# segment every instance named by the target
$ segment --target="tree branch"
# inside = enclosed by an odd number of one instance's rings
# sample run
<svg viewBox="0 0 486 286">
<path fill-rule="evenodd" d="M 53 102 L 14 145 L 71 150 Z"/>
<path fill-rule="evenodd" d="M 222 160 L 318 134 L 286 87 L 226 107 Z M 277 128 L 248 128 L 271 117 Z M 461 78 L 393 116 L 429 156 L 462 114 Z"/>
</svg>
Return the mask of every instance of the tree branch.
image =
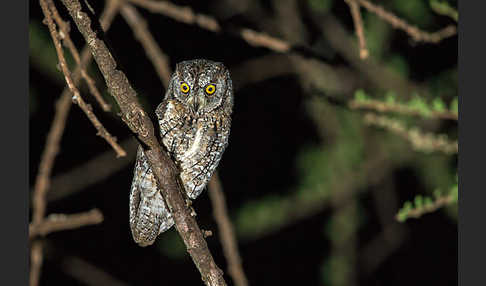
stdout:
<svg viewBox="0 0 486 286">
<path fill-rule="evenodd" d="M 31 223 L 29 226 L 29 240 L 37 236 L 44 236 L 52 232 L 60 231 L 62 230 L 73 229 L 88 225 L 97 224 L 101 223 L 103 220 L 103 215 L 98 209 L 94 209 L 87 212 L 80 213 L 67 215 L 65 214 L 51 214 L 40 223 L 36 224 Z"/>
<path fill-rule="evenodd" d="M 177 176 L 178 171 L 175 165 L 158 143 L 151 120 L 143 110 L 137 100 L 136 93 L 123 72 L 117 69 L 117 65 L 113 57 L 107 48 L 105 43 L 93 30 L 91 26 L 92 19 L 88 14 L 90 13 L 85 4 L 83 8 L 78 0 L 62 0 L 81 33 L 87 42 L 96 61 L 105 79 L 110 93 L 116 100 L 120 107 L 122 119 L 145 145 L 144 151 L 162 192 L 173 214 L 176 227 L 184 242 L 190 255 L 201 274 L 206 285 L 226 285 L 222 271 L 217 267 L 205 241 L 203 235 L 185 202 L 182 196 L 183 188 Z"/>
<path fill-rule="evenodd" d="M 402 103 L 394 103 L 379 101 L 381 100 L 369 99 L 368 98 L 364 101 L 354 99 L 348 102 L 348 106 L 352 109 L 372 110 L 383 113 L 392 112 L 406 115 L 417 116 L 421 116 L 427 118 L 421 111 Z M 431 111 L 428 117 L 430 118 L 441 119 L 458 120 L 458 114 L 451 111 L 443 110 L 445 111 Z"/>
<path fill-rule="evenodd" d="M 167 88 L 169 83 L 171 71 L 169 64 L 169 60 L 167 56 L 163 53 L 148 29 L 146 21 L 141 17 L 137 11 L 132 5 L 127 4 L 122 7 L 121 12 L 122 15 L 131 28 L 135 36 L 142 45 L 148 57 L 151 61 L 155 68 L 165 88 Z"/>
<path fill-rule="evenodd" d="M 61 138 L 64 131 L 67 117 L 72 103 L 70 90 L 65 88 L 56 105 L 56 112 L 47 137 L 34 187 L 33 200 L 33 223 L 40 223 L 44 218 L 46 206 L 46 196 L 50 183 L 50 177 L 55 158 L 58 152 Z M 34 241 L 31 246 L 30 286 L 34 286 L 38 285 L 41 271 L 43 255 L 42 245 L 40 241 Z M 101 21 L 103 25 L 107 30 L 118 10 L 118 4 L 114 2 L 110 1 L 104 10 Z M 81 56 L 81 64 L 75 71 L 73 79 L 77 85 L 80 79 L 80 70 L 85 68 L 89 63 L 91 56 L 88 49 L 84 49 Z"/>
<path fill-rule="evenodd" d="M 51 12 L 46 1 L 47 0 L 40 0 L 41 7 L 45 17 L 49 31 L 53 40 L 54 44 L 59 60 L 60 66 L 65 77 L 66 82 L 73 95 L 72 99 L 74 103 L 78 104 L 97 130 L 97 134 L 106 140 L 110 144 L 120 158 L 121 157 L 126 156 L 126 152 L 118 145 L 116 138 L 111 135 L 101 123 L 92 111 L 92 107 L 88 104 L 85 103 L 79 91 L 74 83 L 66 62 L 61 44 L 59 39 L 60 37 L 56 29 L 56 26 L 52 18 Z"/>
<path fill-rule="evenodd" d="M 228 264 L 228 271 L 234 281 L 236 286 L 248 286 L 248 281 L 245 275 L 241 261 L 241 257 L 238 250 L 238 245 L 233 226 L 229 218 L 224 195 L 218 173 L 216 171 L 208 184 L 209 194 L 213 208 L 213 214 L 219 229 L 219 235 L 223 248 L 224 255 Z"/>
<path fill-rule="evenodd" d="M 80 72 L 82 77 L 85 81 L 91 93 L 99 103 L 103 110 L 107 112 L 111 110 L 111 106 L 105 102 L 100 93 L 96 87 L 95 82 L 88 74 L 85 69 L 81 65 L 81 59 L 78 51 L 76 47 L 72 41 L 69 35 L 70 28 L 68 23 L 64 22 L 62 18 L 59 14 L 52 0 L 47 0 L 48 6 L 52 13 L 53 18 L 59 27 L 61 31 L 59 34 L 60 38 L 63 40 L 63 44 L 69 49 L 77 65 L 80 66 Z"/>
<path fill-rule="evenodd" d="M 399 121 L 385 116 L 377 115 L 373 113 L 366 113 L 363 118 L 365 123 L 366 124 L 380 127 L 403 138 L 411 143 L 412 147 L 417 151 L 428 153 L 433 152 L 442 152 L 446 154 L 453 154 L 458 153 L 458 144 L 457 140 L 449 140 L 447 134 L 438 134 L 422 131 L 416 127 L 409 129 L 401 122 Z"/>
<path fill-rule="evenodd" d="M 221 32 L 222 28 L 221 26 L 214 17 L 207 15 L 196 13 L 189 7 L 181 7 L 166 1 L 138 0 L 128 0 L 138 6 L 145 8 L 154 13 L 158 13 L 184 23 L 193 25 L 197 25 L 202 28 L 214 32 Z M 291 47 L 290 43 L 272 36 L 249 29 L 243 28 L 238 31 L 237 35 L 247 42 L 250 45 L 258 47 L 265 47 L 276 52 L 284 53 L 290 51 Z"/>
<path fill-rule="evenodd" d="M 365 59 L 369 56 L 369 52 L 366 46 L 366 42 L 363 29 L 363 25 L 359 4 L 355 1 L 357 0 L 344 0 L 348 5 L 350 9 L 355 27 L 355 30 L 358 38 L 360 50 L 360 57 L 361 59 Z"/>
<path fill-rule="evenodd" d="M 375 14 L 379 17 L 393 26 L 394 28 L 402 30 L 408 34 L 411 38 L 417 42 L 438 43 L 443 40 L 447 38 L 451 37 L 457 34 L 457 29 L 454 25 L 450 25 L 438 31 L 431 33 L 420 30 L 418 27 L 410 25 L 410 24 L 391 13 L 387 11 L 381 7 L 370 2 L 366 0 L 353 0 L 358 2 L 362 6 L 369 11 Z"/>
<path fill-rule="evenodd" d="M 30 260 L 30 268 L 29 285 L 32 286 L 37 286 L 39 283 L 41 272 L 43 262 L 43 258 L 42 241 L 36 240 L 38 241 L 33 241 L 31 245 Z"/>
</svg>

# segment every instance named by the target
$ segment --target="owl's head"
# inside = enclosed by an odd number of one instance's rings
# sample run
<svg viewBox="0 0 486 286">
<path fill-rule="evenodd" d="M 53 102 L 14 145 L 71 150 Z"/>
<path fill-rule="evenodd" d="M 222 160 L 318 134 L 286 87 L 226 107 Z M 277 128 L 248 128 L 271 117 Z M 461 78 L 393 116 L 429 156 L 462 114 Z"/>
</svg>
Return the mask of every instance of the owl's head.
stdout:
<svg viewBox="0 0 486 286">
<path fill-rule="evenodd" d="M 233 99 L 232 83 L 230 77 L 229 72 L 222 63 L 201 59 L 195 59 L 178 63 L 170 81 L 168 98 L 175 99 L 180 102 L 196 115 L 202 115 L 212 111 L 218 108 L 226 109 L 226 105 L 231 110 Z"/>
</svg>

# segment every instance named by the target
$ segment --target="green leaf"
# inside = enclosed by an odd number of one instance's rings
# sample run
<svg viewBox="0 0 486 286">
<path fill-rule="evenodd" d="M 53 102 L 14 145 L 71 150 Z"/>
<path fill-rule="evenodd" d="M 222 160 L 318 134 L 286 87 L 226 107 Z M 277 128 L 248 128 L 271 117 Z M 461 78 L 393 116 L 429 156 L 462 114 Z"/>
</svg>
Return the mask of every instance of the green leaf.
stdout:
<svg viewBox="0 0 486 286">
<path fill-rule="evenodd" d="M 432 103 L 432 109 L 435 111 L 442 112 L 446 110 L 446 106 L 444 102 L 443 102 L 441 98 L 435 98 Z"/>
<path fill-rule="evenodd" d="M 355 92 L 355 100 L 359 102 L 363 102 L 367 100 L 368 98 L 364 90 L 362 89 L 357 89 Z"/>
<path fill-rule="evenodd" d="M 424 116 L 428 116 L 432 113 L 431 112 L 427 104 L 424 99 L 417 95 L 414 95 L 413 97 L 408 104 L 410 108 L 411 108 L 417 111 Z"/>
<path fill-rule="evenodd" d="M 392 105 L 396 103 L 396 97 L 397 97 L 395 92 L 393 91 L 388 91 L 385 95 L 385 102 L 388 104 Z"/>
<path fill-rule="evenodd" d="M 414 200 L 415 206 L 415 208 L 422 208 L 423 206 L 423 197 L 421 195 L 417 195 Z"/>
<path fill-rule="evenodd" d="M 432 198 L 428 197 L 425 197 L 424 200 L 423 205 L 424 203 L 424 207 L 428 207 L 432 206 L 433 202 Z"/>
<path fill-rule="evenodd" d="M 458 112 L 458 98 L 456 97 L 451 101 L 450 106 L 450 111 L 457 114 Z"/>
</svg>

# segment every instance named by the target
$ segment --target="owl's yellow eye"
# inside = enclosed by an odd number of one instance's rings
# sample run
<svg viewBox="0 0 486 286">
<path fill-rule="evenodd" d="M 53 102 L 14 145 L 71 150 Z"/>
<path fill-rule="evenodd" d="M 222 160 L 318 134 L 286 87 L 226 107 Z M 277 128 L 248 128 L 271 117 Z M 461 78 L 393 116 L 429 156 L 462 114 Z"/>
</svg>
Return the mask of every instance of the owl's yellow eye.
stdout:
<svg viewBox="0 0 486 286">
<path fill-rule="evenodd" d="M 184 93 L 188 93 L 190 89 L 189 85 L 188 84 L 184 82 L 184 84 L 183 82 L 180 86 L 180 90 Z"/>
<path fill-rule="evenodd" d="M 209 84 L 211 85 L 206 86 L 205 90 L 207 94 L 212 95 L 216 90 L 216 88 L 214 84 Z"/>
</svg>

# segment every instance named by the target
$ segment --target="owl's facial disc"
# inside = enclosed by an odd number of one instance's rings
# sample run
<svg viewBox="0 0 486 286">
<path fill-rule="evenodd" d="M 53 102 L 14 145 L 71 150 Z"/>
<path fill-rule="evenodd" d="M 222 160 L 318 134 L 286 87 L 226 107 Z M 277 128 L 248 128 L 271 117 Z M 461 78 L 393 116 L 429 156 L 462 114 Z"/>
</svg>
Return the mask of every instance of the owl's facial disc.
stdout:
<svg viewBox="0 0 486 286">
<path fill-rule="evenodd" d="M 175 98 L 185 105 L 195 116 L 203 115 L 216 109 L 221 106 L 227 92 L 228 84 L 226 79 L 229 77 L 227 69 L 220 63 L 204 60 L 192 60 L 179 63 L 176 66 L 176 71 L 173 80 L 181 86 L 173 90 Z M 229 87 L 231 90 L 231 83 Z"/>
</svg>

